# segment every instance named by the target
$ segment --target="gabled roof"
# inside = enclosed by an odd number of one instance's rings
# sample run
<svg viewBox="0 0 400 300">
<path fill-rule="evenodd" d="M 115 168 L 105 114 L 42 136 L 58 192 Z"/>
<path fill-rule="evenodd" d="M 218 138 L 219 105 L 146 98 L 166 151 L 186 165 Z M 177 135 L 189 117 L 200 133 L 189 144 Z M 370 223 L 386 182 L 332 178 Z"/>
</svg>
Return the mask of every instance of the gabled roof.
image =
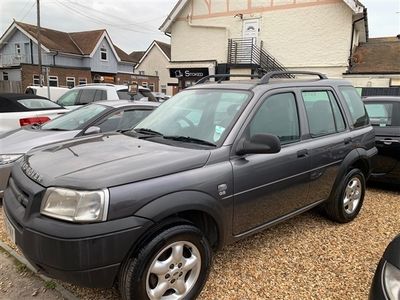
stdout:
<svg viewBox="0 0 400 300">
<path fill-rule="evenodd" d="M 174 7 L 170 13 L 159 28 L 162 32 L 169 32 L 170 27 L 175 20 L 177 19 L 181 12 L 191 0 L 179 0 Z M 359 0 L 342 0 L 351 10 L 352 8 L 353 13 L 356 14 L 362 13 L 365 7 L 361 4 Z"/>
<path fill-rule="evenodd" d="M 131 53 L 130 52 L 129 56 L 134 62 L 138 63 L 146 52 L 147 51 L 135 51 Z"/>
<path fill-rule="evenodd" d="M 143 55 L 136 66 L 136 68 L 140 65 L 154 47 L 156 47 L 162 52 L 168 62 L 169 61 L 171 60 L 171 45 L 166 43 L 155 40 L 154 40 Z"/>
<path fill-rule="evenodd" d="M 105 29 L 69 33 L 42 27 L 40 31 L 42 48 L 46 51 L 56 51 L 68 54 L 87 56 L 92 56 L 102 40 L 106 38 L 110 44 L 111 48 L 115 55 L 118 61 L 123 61 L 131 63 L 136 62 L 130 58 L 128 54 L 113 44 Z M 30 38 L 37 44 L 37 26 L 15 21 L 6 31 L 0 39 L 0 46 L 15 30 L 19 30 Z"/>
<path fill-rule="evenodd" d="M 356 49 L 352 57 L 352 67 L 349 72 L 351 74 L 379 74 L 396 73 L 400 74 L 400 39 L 397 37 L 387 37 L 383 38 L 370 38 L 367 43 L 361 43 Z"/>
</svg>

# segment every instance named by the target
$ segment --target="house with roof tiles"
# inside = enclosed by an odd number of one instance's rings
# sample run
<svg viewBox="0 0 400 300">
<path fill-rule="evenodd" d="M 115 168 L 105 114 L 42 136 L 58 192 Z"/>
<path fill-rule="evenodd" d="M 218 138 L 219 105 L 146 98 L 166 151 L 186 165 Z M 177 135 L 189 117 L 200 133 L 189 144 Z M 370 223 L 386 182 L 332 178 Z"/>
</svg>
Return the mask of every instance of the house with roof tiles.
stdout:
<svg viewBox="0 0 400 300">
<path fill-rule="evenodd" d="M 170 63 L 171 55 L 171 45 L 160 41 L 154 40 L 148 48 L 143 54 L 135 67 L 134 71 L 135 75 L 138 79 L 139 84 L 149 87 L 153 91 L 157 90 L 167 95 L 175 95 L 178 91 L 178 80 L 174 78 L 170 78 L 170 73 L 168 68 Z M 155 87 L 152 83 L 147 83 L 147 78 L 152 77 L 152 76 L 159 77 L 159 86 Z"/>
<path fill-rule="evenodd" d="M 99 81 L 109 83 L 120 84 L 132 82 L 133 68 L 138 61 L 113 44 L 112 40 L 105 29 L 80 32 L 64 32 L 42 27 L 40 33 L 42 63 L 43 67 L 49 68 L 48 82 L 50 86 L 59 86 L 72 87 L 76 85 Z M 18 82 L 22 91 L 29 85 L 40 85 L 40 79 L 38 65 L 38 54 L 37 27 L 30 24 L 14 21 L 0 39 L 0 80 Z"/>
</svg>

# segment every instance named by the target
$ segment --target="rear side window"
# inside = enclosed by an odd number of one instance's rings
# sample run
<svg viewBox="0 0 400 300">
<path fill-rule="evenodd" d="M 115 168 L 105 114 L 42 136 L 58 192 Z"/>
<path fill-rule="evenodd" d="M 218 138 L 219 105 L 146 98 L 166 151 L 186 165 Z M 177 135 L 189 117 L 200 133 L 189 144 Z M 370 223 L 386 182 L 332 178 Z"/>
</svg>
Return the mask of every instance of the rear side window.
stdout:
<svg viewBox="0 0 400 300">
<path fill-rule="evenodd" d="M 259 134 L 272 134 L 277 136 L 280 140 L 282 144 L 287 144 L 300 140 L 299 120 L 295 96 L 293 93 L 284 93 L 273 95 L 267 98 L 260 108 L 251 122 L 249 128 L 250 137 Z"/>
<path fill-rule="evenodd" d="M 129 89 L 121 89 L 123 90 L 118 90 L 117 92 L 119 99 L 124 100 L 131 100 L 131 95 L 129 95 L 128 90 Z"/>
<path fill-rule="evenodd" d="M 19 102 L 18 103 L 31 110 L 40 110 L 57 109 L 61 109 L 62 107 L 56 103 L 51 101 L 52 100 L 40 99 L 22 99 L 17 101 Z"/>
<path fill-rule="evenodd" d="M 369 118 L 363 103 L 360 96 L 354 87 L 348 86 L 339 87 L 341 93 L 345 100 L 351 114 L 352 118 L 352 123 L 355 128 L 362 127 L 369 124 Z"/>
<path fill-rule="evenodd" d="M 345 124 L 339 107 L 333 95 L 330 91 L 304 91 L 302 95 L 305 105 L 307 114 L 310 132 L 312 137 L 316 137 L 334 133 L 342 131 L 345 129 Z"/>
<path fill-rule="evenodd" d="M 395 126 L 399 126 L 400 120 L 400 115 L 397 119 L 395 114 L 396 107 L 396 103 L 391 103 L 385 102 L 387 103 L 380 102 L 382 103 L 365 103 L 366 109 L 370 118 L 371 124 L 374 126 L 386 127 Z"/>
<path fill-rule="evenodd" d="M 96 92 L 94 98 L 94 102 L 96 101 L 107 100 L 107 92 L 104 90 L 96 90 Z"/>
</svg>

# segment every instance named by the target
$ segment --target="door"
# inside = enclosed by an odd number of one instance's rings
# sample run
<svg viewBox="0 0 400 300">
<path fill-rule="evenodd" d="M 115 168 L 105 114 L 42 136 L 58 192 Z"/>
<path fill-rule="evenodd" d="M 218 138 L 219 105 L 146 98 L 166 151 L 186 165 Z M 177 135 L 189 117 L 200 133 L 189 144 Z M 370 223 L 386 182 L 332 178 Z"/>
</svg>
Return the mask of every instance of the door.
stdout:
<svg viewBox="0 0 400 300">
<path fill-rule="evenodd" d="M 257 41 L 259 34 L 259 19 L 252 19 L 248 20 L 243 20 L 243 28 L 242 35 L 243 39 L 255 39 L 255 41 Z"/>
<path fill-rule="evenodd" d="M 243 20 L 242 41 L 236 44 L 236 57 L 237 63 L 249 64 L 253 63 L 253 56 L 252 54 L 254 45 L 257 45 L 257 42 L 259 34 L 259 19 L 251 19 L 249 20 Z"/>
<path fill-rule="evenodd" d="M 289 92 L 282 92 L 265 97 L 263 101 L 246 127 L 240 138 L 248 139 L 255 134 L 267 133 L 277 135 L 283 144 L 280 153 L 274 154 L 254 154 L 239 157 L 235 156 L 231 159 L 234 177 L 234 214 L 233 231 L 236 236 L 275 220 L 299 209 L 306 206 L 309 181 L 308 171 L 310 167 L 309 157 L 304 153 L 300 139 L 299 117 L 295 93 Z"/>
<path fill-rule="evenodd" d="M 373 174 L 388 174 L 395 170 L 400 160 L 400 103 L 396 102 L 384 101 L 375 102 L 367 101 L 365 105 L 369 115 L 371 123 L 374 128 L 376 136 L 376 146 L 378 149 L 378 155 L 373 157 L 372 161 L 373 163 Z"/>
<path fill-rule="evenodd" d="M 302 95 L 309 126 L 309 132 L 311 139 L 308 143 L 307 148 L 311 161 L 311 165 L 309 199 L 310 203 L 316 202 L 322 200 L 326 200 L 329 196 L 338 173 L 339 167 L 343 160 L 353 148 L 350 130 L 346 132 L 346 127 L 343 112 L 332 90 L 327 89 L 325 90 L 303 90 Z"/>
</svg>

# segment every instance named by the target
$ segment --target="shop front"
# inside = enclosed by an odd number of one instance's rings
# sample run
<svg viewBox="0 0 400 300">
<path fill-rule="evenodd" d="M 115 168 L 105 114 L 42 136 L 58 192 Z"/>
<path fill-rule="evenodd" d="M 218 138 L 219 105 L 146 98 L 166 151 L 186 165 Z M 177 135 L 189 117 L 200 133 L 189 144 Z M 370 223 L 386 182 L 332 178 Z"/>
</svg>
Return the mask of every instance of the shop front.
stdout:
<svg viewBox="0 0 400 300">
<path fill-rule="evenodd" d="M 199 80 L 204 77 L 210 75 L 215 74 L 215 64 L 208 64 L 205 66 L 183 67 L 181 66 L 173 67 L 169 67 L 170 77 L 178 79 L 178 83 L 174 85 L 174 90 L 173 88 L 174 93 L 182 90 L 195 84 Z"/>
</svg>

